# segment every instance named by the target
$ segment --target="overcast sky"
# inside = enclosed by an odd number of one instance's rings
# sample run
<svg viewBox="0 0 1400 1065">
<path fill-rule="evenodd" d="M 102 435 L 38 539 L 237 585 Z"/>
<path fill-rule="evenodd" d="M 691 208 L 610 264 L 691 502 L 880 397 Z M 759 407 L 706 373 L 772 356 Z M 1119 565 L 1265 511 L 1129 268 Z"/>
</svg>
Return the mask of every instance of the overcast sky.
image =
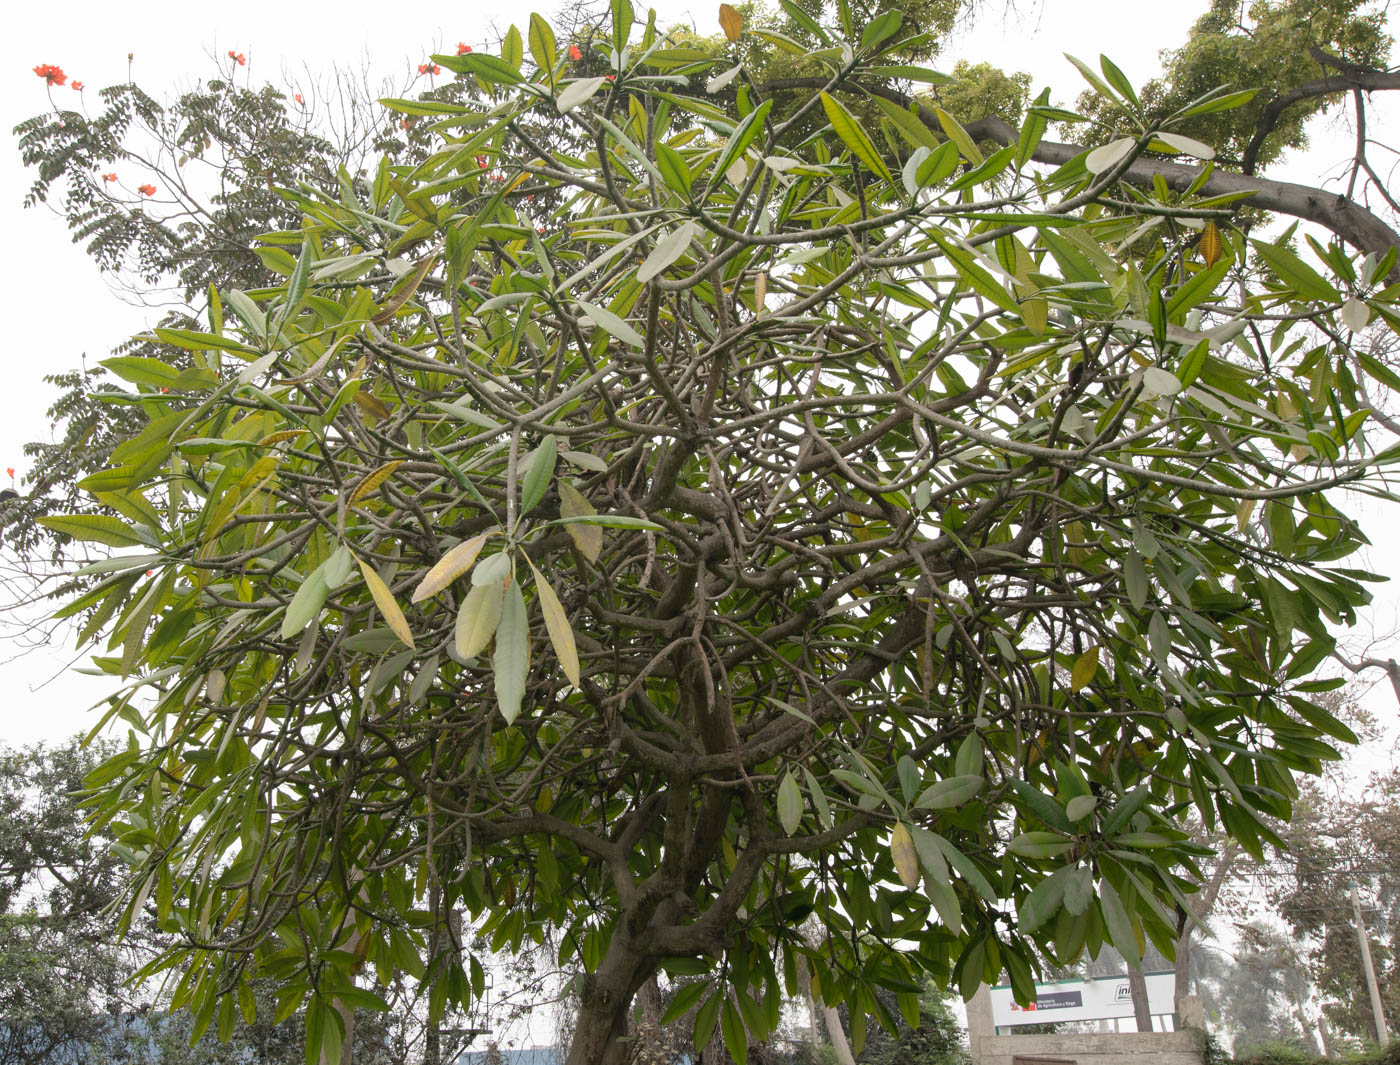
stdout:
<svg viewBox="0 0 1400 1065">
<path fill-rule="evenodd" d="M 212 75 L 214 60 L 233 48 L 249 60 L 237 73 L 255 83 L 269 79 L 295 89 L 338 65 L 366 68 L 373 76 L 404 81 L 428 52 L 499 38 L 495 28 L 503 10 L 523 26 L 529 9 L 464 0 L 415 16 L 409 8 L 352 0 L 330 6 L 254 0 L 215 8 L 160 0 L 77 1 L 51 6 L 29 3 L 7 17 L 7 32 L 0 36 L 0 103 L 6 130 L 50 106 L 34 65 L 52 63 L 87 86 L 87 95 L 127 77 L 129 52 L 134 79 L 157 98 Z M 51 434 L 45 412 L 53 394 L 42 375 L 106 357 L 119 339 L 150 326 L 159 315 L 108 285 L 50 210 L 21 208 L 29 180 L 11 138 L 0 158 L 0 215 L 6 244 L 4 296 L 9 305 L 4 384 L 0 391 L 0 472 L 12 465 L 23 478 L 22 444 Z M 1181 44 L 1205 1 L 1128 5 L 1122 0 L 1051 0 L 1010 10 L 991 0 L 971 27 L 959 31 L 936 66 L 951 70 L 955 59 L 988 60 L 1033 75 L 1033 93 L 1048 85 L 1058 103 L 1070 103 L 1084 83 L 1062 56 L 1066 50 L 1091 61 L 1104 51 L 1138 84 L 1159 72 L 1158 51 Z M 109 681 L 73 676 L 67 669 L 72 651 L 33 652 L 19 646 L 12 629 L 0 628 L 0 667 L 6 683 L 0 701 L 0 742 L 15 744 L 60 739 L 91 724 L 86 710 L 106 692 Z M 1346 158 L 1350 133 L 1342 123 L 1315 132 L 1316 151 L 1274 173 L 1313 184 L 1328 165 Z M 668 0 L 657 6 L 661 22 L 692 21 L 701 32 L 717 31 L 717 5 Z M 1394 597 L 1387 597 L 1373 624 L 1382 633 L 1395 628 Z M 1400 571 L 1394 552 L 1381 550 L 1370 564 Z M 69 87 L 54 87 L 55 98 L 67 108 L 79 98 Z M 1400 127 L 1393 107 L 1378 129 Z M 1386 521 L 1372 537 L 1385 547 Z M 555 9 L 551 0 L 539 8 L 546 15 Z M 142 179 L 123 174 L 130 187 Z M 440 11 L 452 7 L 450 22 Z"/>
</svg>

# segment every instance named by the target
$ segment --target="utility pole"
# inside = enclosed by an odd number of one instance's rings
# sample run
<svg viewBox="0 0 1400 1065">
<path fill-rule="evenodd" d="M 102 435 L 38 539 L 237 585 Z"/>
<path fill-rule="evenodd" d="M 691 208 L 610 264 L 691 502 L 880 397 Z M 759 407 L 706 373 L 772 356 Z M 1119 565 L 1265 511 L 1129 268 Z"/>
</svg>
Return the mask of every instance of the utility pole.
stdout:
<svg viewBox="0 0 1400 1065">
<path fill-rule="evenodd" d="M 1350 895 L 1353 906 L 1362 962 L 1365 976 L 1368 985 L 1379 1045 L 1384 1048 L 1390 1040 L 1383 1012 L 1383 1006 L 1369 946 L 1369 935 L 1363 918 L 1357 883 L 1353 880 L 1350 885 Z"/>
</svg>

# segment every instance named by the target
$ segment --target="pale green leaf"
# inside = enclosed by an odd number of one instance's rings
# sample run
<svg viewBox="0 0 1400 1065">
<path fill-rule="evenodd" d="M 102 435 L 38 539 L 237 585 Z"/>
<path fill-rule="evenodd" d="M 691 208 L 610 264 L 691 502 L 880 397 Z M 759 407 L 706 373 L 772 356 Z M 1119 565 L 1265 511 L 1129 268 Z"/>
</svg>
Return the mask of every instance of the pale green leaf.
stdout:
<svg viewBox="0 0 1400 1065">
<path fill-rule="evenodd" d="M 521 711 L 528 674 L 530 653 L 526 609 L 518 581 L 512 581 L 506 589 L 499 622 L 495 635 L 495 648 L 492 660 L 495 690 L 499 707 L 508 725 L 512 723 Z"/>
</svg>

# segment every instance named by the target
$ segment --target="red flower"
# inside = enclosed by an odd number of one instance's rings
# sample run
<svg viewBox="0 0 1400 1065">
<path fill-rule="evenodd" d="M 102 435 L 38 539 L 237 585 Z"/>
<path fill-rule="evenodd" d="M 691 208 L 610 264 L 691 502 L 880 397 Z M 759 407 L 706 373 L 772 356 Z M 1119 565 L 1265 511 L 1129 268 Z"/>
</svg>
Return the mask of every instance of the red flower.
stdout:
<svg viewBox="0 0 1400 1065">
<path fill-rule="evenodd" d="M 15 467 L 7 467 L 6 470 L 7 474 L 13 479 L 15 475 Z"/>
<path fill-rule="evenodd" d="M 107 173 L 102 175 L 102 180 L 105 182 L 116 182 L 118 175 L 115 173 Z"/>
<path fill-rule="evenodd" d="M 45 79 L 48 85 L 65 85 L 67 77 L 59 66 L 49 64 L 43 64 L 33 68 L 35 75 Z"/>
<path fill-rule="evenodd" d="M 433 75 L 437 76 L 441 74 L 441 67 L 435 63 L 431 68 L 431 71 Z"/>
<path fill-rule="evenodd" d="M 81 81 L 74 81 L 70 87 L 75 91 L 82 91 L 84 87 L 84 83 Z"/>
<path fill-rule="evenodd" d="M 569 58 L 572 60 L 577 61 L 582 58 L 582 54 L 577 45 L 571 44 L 569 48 Z"/>
<path fill-rule="evenodd" d="M 157 191 L 155 186 L 150 184 L 144 184 L 137 187 L 139 188 L 136 190 L 144 196 L 153 196 Z"/>
<path fill-rule="evenodd" d="M 475 160 L 479 168 L 486 169 L 487 163 L 485 157 L 481 155 L 475 156 Z"/>
<path fill-rule="evenodd" d="M 298 93 L 294 94 L 294 98 L 295 102 L 299 105 L 304 105 L 302 94 Z"/>
<path fill-rule="evenodd" d="M 605 80 L 611 82 L 615 81 L 615 74 L 609 74 L 605 76 Z"/>
<path fill-rule="evenodd" d="M 441 72 L 441 67 L 435 64 L 426 64 L 418 64 L 418 72 L 421 74 L 428 74 L 439 75 Z"/>
<path fill-rule="evenodd" d="M 401 119 L 401 125 L 403 129 L 408 130 L 411 128 L 411 121 L 407 118 Z"/>
<path fill-rule="evenodd" d="M 246 65 L 246 56 L 242 53 L 231 50 L 227 53 L 229 58 L 233 59 L 239 66 Z"/>
<path fill-rule="evenodd" d="M 471 53 L 473 51 L 472 46 L 460 42 L 457 44 L 456 53 L 459 55 Z"/>
</svg>

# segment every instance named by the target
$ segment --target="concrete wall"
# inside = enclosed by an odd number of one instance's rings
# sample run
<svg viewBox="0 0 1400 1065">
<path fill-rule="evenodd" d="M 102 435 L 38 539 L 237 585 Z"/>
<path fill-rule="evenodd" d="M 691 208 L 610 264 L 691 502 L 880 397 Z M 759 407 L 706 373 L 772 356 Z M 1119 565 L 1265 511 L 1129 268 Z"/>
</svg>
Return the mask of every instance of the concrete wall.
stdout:
<svg viewBox="0 0 1400 1065">
<path fill-rule="evenodd" d="M 1050 1059 L 1082 1065 L 1204 1065 L 1205 1034 L 1197 1029 L 1163 1033 L 1104 1033 L 1037 1035 L 982 1036 L 973 1041 L 974 1065 L 1012 1065 L 1015 1057 Z"/>
</svg>

